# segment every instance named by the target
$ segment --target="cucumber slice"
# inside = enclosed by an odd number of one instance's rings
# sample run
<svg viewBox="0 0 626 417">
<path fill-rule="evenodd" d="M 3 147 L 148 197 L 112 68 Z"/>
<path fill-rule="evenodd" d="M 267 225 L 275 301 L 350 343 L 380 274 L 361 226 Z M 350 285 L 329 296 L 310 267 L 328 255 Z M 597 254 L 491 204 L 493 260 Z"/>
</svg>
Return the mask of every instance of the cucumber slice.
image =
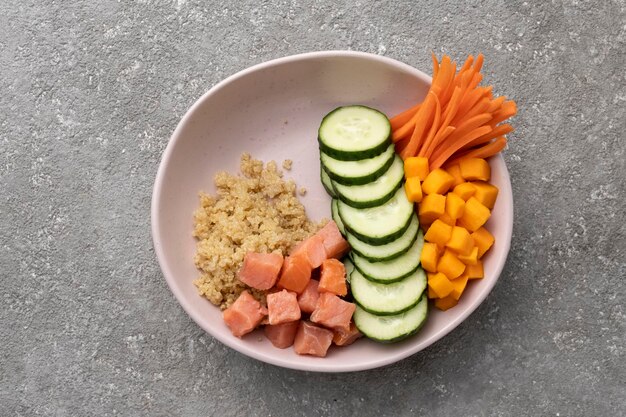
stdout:
<svg viewBox="0 0 626 417">
<path fill-rule="evenodd" d="M 428 315 L 428 300 L 423 294 L 416 306 L 402 313 L 395 315 L 375 315 L 366 311 L 358 305 L 353 316 L 355 324 L 359 331 L 371 339 L 386 343 L 398 341 L 403 339 L 417 332 L 424 324 Z"/>
<path fill-rule="evenodd" d="M 342 261 L 346 270 L 346 280 L 349 285 L 351 282 L 351 275 L 355 269 L 354 265 L 350 258 L 347 255 Z"/>
<path fill-rule="evenodd" d="M 338 200 L 334 197 L 331 202 L 331 216 L 333 220 L 336 223 L 339 230 L 345 237 L 346 233 L 344 225 L 338 212 Z"/>
<path fill-rule="evenodd" d="M 366 208 L 378 206 L 389 200 L 402 185 L 404 174 L 404 167 L 402 159 L 398 156 L 396 156 L 390 168 L 381 176 L 372 182 L 362 185 L 343 185 L 331 180 L 333 187 L 338 198 L 350 206 L 358 208 Z"/>
<path fill-rule="evenodd" d="M 353 161 L 344 161 L 332 158 L 322 152 L 320 156 L 322 164 L 328 175 L 332 180 L 338 183 L 348 185 L 361 185 L 373 181 L 385 173 L 394 161 L 395 147 L 391 143 L 384 152 L 377 156 L 370 158 Z"/>
<path fill-rule="evenodd" d="M 338 207 L 340 216 L 344 224 L 345 229 L 364 242 L 376 245 L 381 245 L 393 241 L 404 233 L 409 226 L 412 215 L 414 211 L 414 206 L 407 198 L 403 187 L 400 187 L 395 193 L 393 197 L 385 203 L 380 206 L 362 209 L 354 208 L 339 200 Z"/>
<path fill-rule="evenodd" d="M 375 283 L 367 279 L 356 269 L 351 273 L 351 291 L 355 301 L 365 310 L 373 314 L 382 315 L 394 315 L 408 310 L 417 304 L 420 300 L 427 285 L 426 273 L 419 267 L 414 273 L 397 282 L 388 284 Z"/>
<path fill-rule="evenodd" d="M 389 121 L 385 115 L 377 110 L 364 106 L 354 105 L 337 108 L 326 115 L 320 125 L 318 132 L 318 138 L 320 149 L 328 155 L 336 159 L 351 161 L 374 157 L 385 151 L 390 143 L 391 126 Z"/>
<path fill-rule="evenodd" d="M 331 197 L 335 197 L 336 195 L 332 184 L 331 179 L 323 168 L 321 168 L 321 181 L 323 186 L 326 191 Z"/>
<path fill-rule="evenodd" d="M 362 275 L 371 280 L 376 282 L 387 283 L 398 281 L 411 274 L 419 267 L 421 254 L 424 242 L 423 235 L 419 230 L 417 238 L 407 252 L 391 260 L 375 262 L 372 262 L 356 254 L 353 254 L 353 261 L 356 268 L 360 271 Z"/>
<path fill-rule="evenodd" d="M 360 240 L 354 235 L 347 233 L 347 239 L 353 251 L 362 257 L 370 261 L 381 261 L 393 259 L 403 254 L 410 249 L 418 235 L 419 227 L 419 221 L 417 215 L 413 214 L 409 227 L 400 237 L 393 241 L 383 245 L 371 245 Z"/>
</svg>

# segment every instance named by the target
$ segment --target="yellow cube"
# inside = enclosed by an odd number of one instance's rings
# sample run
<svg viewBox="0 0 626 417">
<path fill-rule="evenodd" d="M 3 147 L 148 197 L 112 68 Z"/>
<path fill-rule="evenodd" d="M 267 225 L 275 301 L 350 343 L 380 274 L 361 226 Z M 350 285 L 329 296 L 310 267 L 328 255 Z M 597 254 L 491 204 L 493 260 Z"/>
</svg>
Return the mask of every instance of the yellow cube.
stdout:
<svg viewBox="0 0 626 417">
<path fill-rule="evenodd" d="M 436 294 L 438 298 L 442 298 L 448 296 L 452 291 L 454 287 L 448 278 L 442 273 L 435 273 L 428 281 L 428 285 L 431 290 Z"/>
<path fill-rule="evenodd" d="M 429 173 L 429 165 L 428 158 L 424 157 L 408 157 L 404 162 L 404 170 L 406 178 L 417 177 L 420 181 L 424 181 Z"/>
<path fill-rule="evenodd" d="M 444 170 L 454 178 L 454 183 L 453 181 L 452 187 L 454 187 L 464 182 L 465 182 L 461 174 L 460 167 L 458 164 L 449 167 Z"/>
<path fill-rule="evenodd" d="M 450 238 L 452 231 L 452 226 L 445 223 L 438 219 L 432 223 L 432 224 L 424 236 L 424 239 L 428 242 L 435 243 L 441 246 L 445 246 Z"/>
<path fill-rule="evenodd" d="M 451 226 L 455 226 L 456 222 L 456 220 L 451 217 L 450 217 L 448 213 L 445 213 L 441 216 L 440 216 L 438 220 L 440 220 L 445 223 Z"/>
<path fill-rule="evenodd" d="M 451 296 L 446 296 L 448 297 L 437 299 L 435 301 L 435 306 L 439 309 L 443 311 L 445 311 L 457 305 L 458 301 L 456 300 Z"/>
<path fill-rule="evenodd" d="M 480 279 L 484 277 L 484 273 L 483 264 L 479 259 L 475 265 L 467 265 L 465 273 L 467 274 L 469 280 L 470 279 Z"/>
<path fill-rule="evenodd" d="M 420 259 L 421 264 L 423 269 L 429 272 L 437 272 L 437 265 L 439 257 L 438 249 L 436 244 L 434 243 L 425 242 L 422 251 Z"/>
<path fill-rule="evenodd" d="M 469 255 L 474 247 L 474 243 L 472 238 L 469 232 L 465 228 L 458 226 L 454 226 L 451 232 L 450 237 L 445 246 L 453 250 L 458 254 L 465 255 Z"/>
<path fill-rule="evenodd" d="M 450 280 L 457 278 L 462 275 L 466 267 L 456 256 L 452 251 L 446 250 L 440 258 L 437 266 L 437 270 L 442 273 L 446 275 Z"/>
<path fill-rule="evenodd" d="M 427 291 L 428 291 L 427 295 L 429 299 L 435 299 L 439 298 L 433 290 L 429 287 L 428 287 Z"/>
<path fill-rule="evenodd" d="M 457 194 L 452 192 L 446 195 L 446 206 L 445 208 L 446 212 L 451 218 L 456 220 L 462 216 L 464 207 L 466 202 Z"/>
<path fill-rule="evenodd" d="M 487 181 L 490 179 L 490 167 L 488 163 L 485 159 L 477 158 L 470 158 L 461 161 L 459 165 L 462 177 L 466 180 L 472 181 L 476 180 Z"/>
<path fill-rule="evenodd" d="M 473 184 L 468 182 L 466 182 L 458 185 L 454 187 L 453 193 L 454 193 L 461 197 L 464 201 L 466 201 L 471 197 L 473 196 L 476 190 Z"/>
<path fill-rule="evenodd" d="M 473 248 L 470 253 L 470 254 L 466 255 L 458 254 L 458 259 L 462 262 L 467 265 L 475 265 L 478 261 L 478 248 L 477 246 L 473 246 Z"/>
<path fill-rule="evenodd" d="M 481 203 L 474 197 L 470 197 L 467 201 L 464 208 L 463 214 L 459 220 L 458 224 L 473 232 L 477 230 L 486 223 L 489 218 L 491 213 L 489 209 Z"/>
<path fill-rule="evenodd" d="M 419 211 L 420 223 L 429 224 L 433 222 L 442 215 L 445 211 L 445 204 L 446 200 L 445 196 L 438 194 L 431 194 L 423 197 L 422 201 L 419 205 Z"/>
<path fill-rule="evenodd" d="M 473 196 L 480 202 L 488 208 L 493 209 L 499 192 L 498 188 L 495 186 L 486 182 L 478 181 L 476 182 L 472 182 L 476 190 Z"/>
<path fill-rule="evenodd" d="M 422 198 L 422 189 L 420 183 L 419 177 L 410 177 L 406 179 L 405 185 L 405 189 L 406 195 L 408 200 L 412 202 L 417 203 L 421 202 Z"/>
<path fill-rule="evenodd" d="M 481 227 L 475 231 L 471 234 L 474 244 L 478 249 L 478 258 L 480 259 L 490 248 L 494 243 L 495 239 L 487 229 L 483 227 Z"/>
<path fill-rule="evenodd" d="M 450 294 L 455 300 L 459 300 L 462 294 L 466 287 L 468 280 L 467 274 L 463 274 L 462 276 L 450 282 L 452 283 L 453 289 Z"/>
<path fill-rule="evenodd" d="M 425 194 L 445 194 L 453 183 L 454 179 L 452 176 L 442 169 L 435 169 L 428 174 L 422 185 L 422 189 Z"/>
</svg>

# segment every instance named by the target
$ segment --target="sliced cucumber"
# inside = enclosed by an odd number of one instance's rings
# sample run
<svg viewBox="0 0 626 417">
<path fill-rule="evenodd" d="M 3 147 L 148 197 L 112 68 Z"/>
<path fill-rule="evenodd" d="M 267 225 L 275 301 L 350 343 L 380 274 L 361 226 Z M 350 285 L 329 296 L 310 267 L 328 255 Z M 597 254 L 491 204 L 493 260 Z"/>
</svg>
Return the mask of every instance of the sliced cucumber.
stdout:
<svg viewBox="0 0 626 417">
<path fill-rule="evenodd" d="M 373 181 L 385 173 L 394 161 L 395 147 L 391 143 L 384 152 L 377 156 L 370 158 L 353 161 L 344 161 L 332 158 L 322 152 L 320 156 L 322 164 L 331 179 L 338 183 L 348 185 L 361 185 Z"/>
<path fill-rule="evenodd" d="M 331 216 L 333 220 L 336 223 L 339 230 L 345 237 L 346 233 L 344 225 L 338 212 L 338 200 L 334 197 L 331 202 Z"/>
<path fill-rule="evenodd" d="M 323 186 L 326 191 L 331 197 L 335 197 L 335 191 L 333 190 L 333 186 L 331 180 L 331 179 L 323 168 L 319 168 L 321 169 L 321 181 Z"/>
<path fill-rule="evenodd" d="M 412 308 L 402 313 L 394 315 L 375 315 L 366 311 L 361 307 L 357 305 L 353 318 L 356 326 L 368 338 L 387 343 L 398 341 L 407 337 L 417 332 L 424 324 L 428 315 L 428 300 L 423 294 L 421 300 Z"/>
<path fill-rule="evenodd" d="M 353 254 L 353 261 L 356 268 L 360 271 L 362 275 L 371 280 L 376 282 L 387 283 L 398 281 L 414 272 L 419 267 L 421 254 L 424 242 L 423 235 L 420 229 L 417 238 L 407 252 L 391 260 L 375 262 L 372 262 L 356 254 Z"/>
<path fill-rule="evenodd" d="M 404 174 L 404 167 L 402 159 L 396 155 L 392 164 L 384 174 L 375 180 L 367 184 L 361 185 L 346 185 L 340 184 L 331 180 L 333 187 L 338 198 L 350 206 L 358 208 L 367 208 L 381 205 L 388 201 L 402 185 Z"/>
<path fill-rule="evenodd" d="M 320 125 L 318 132 L 318 138 L 320 150 L 335 159 L 351 161 L 374 157 L 385 151 L 390 143 L 391 126 L 389 121 L 383 113 L 368 107 L 357 105 L 336 108 L 325 116 Z"/>
<path fill-rule="evenodd" d="M 347 233 L 347 239 L 353 251 L 362 257 L 370 261 L 381 261 L 393 259 L 403 254 L 410 249 L 418 235 L 419 225 L 419 221 L 417 215 L 413 213 L 409 226 L 403 234 L 395 240 L 383 245 L 371 245 L 360 240 L 354 235 Z"/>
<path fill-rule="evenodd" d="M 407 198 L 403 187 L 400 187 L 395 193 L 393 197 L 385 203 L 379 206 L 370 208 L 360 209 L 352 207 L 341 201 L 338 204 L 339 213 L 346 230 L 351 233 L 364 242 L 376 245 L 381 245 L 393 241 L 404 233 L 409 226 L 414 209 L 413 205 Z"/>
<path fill-rule="evenodd" d="M 351 260 L 347 255 L 342 261 L 346 270 L 346 280 L 350 285 L 351 281 L 351 275 L 355 268 L 352 261 Z"/>
<path fill-rule="evenodd" d="M 371 313 L 379 315 L 391 315 L 398 314 L 409 309 L 418 303 L 427 285 L 426 273 L 419 267 L 414 273 L 399 281 L 394 283 L 384 284 L 373 282 L 367 279 L 356 269 L 351 273 L 351 292 L 356 302 L 365 310 Z"/>
</svg>

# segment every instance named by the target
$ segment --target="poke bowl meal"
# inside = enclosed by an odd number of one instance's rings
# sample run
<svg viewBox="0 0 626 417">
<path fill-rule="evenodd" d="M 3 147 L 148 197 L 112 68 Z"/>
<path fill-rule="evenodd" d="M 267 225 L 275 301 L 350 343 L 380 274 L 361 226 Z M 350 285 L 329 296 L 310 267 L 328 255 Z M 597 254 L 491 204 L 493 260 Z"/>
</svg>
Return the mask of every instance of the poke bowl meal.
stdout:
<svg viewBox="0 0 626 417">
<path fill-rule="evenodd" d="M 506 260 L 512 232 L 512 198 L 508 172 L 500 154 L 513 127 L 507 120 L 517 113 L 515 102 L 495 93 L 492 86 L 482 86 L 484 55 L 470 56 L 458 64 L 448 56 L 433 57 L 432 79 L 412 67 L 390 59 L 358 52 L 318 52 L 280 59 L 249 68 L 221 82 L 201 98 L 183 118 L 164 154 L 155 184 L 152 206 L 152 226 L 156 254 L 170 288 L 188 314 L 211 335 L 245 355 L 280 366 L 311 371 L 340 372 L 369 369 L 393 363 L 423 349 L 448 333 L 476 309 L 494 286 Z"/>
</svg>

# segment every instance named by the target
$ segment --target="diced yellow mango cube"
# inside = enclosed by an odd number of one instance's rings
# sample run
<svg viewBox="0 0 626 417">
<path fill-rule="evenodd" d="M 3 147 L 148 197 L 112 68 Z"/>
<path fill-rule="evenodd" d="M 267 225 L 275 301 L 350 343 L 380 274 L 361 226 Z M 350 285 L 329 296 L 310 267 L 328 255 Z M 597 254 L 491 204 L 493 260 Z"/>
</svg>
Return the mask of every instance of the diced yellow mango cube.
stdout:
<svg viewBox="0 0 626 417">
<path fill-rule="evenodd" d="M 445 246 L 453 250 L 458 254 L 465 255 L 469 255 L 474 247 L 474 243 L 472 238 L 470 234 L 465 228 L 458 226 L 454 226 L 451 232 L 450 237 Z"/>
<path fill-rule="evenodd" d="M 460 162 L 460 169 L 462 177 L 466 180 L 471 181 L 477 180 L 486 181 L 490 180 L 490 167 L 488 163 L 485 159 L 477 158 L 468 158 L 470 159 L 465 159 Z"/>
<path fill-rule="evenodd" d="M 454 183 L 453 181 L 452 187 L 455 187 L 465 181 L 461 174 L 460 167 L 457 163 L 456 165 L 451 166 L 446 168 L 445 171 L 449 174 L 454 178 Z"/>
<path fill-rule="evenodd" d="M 484 273 L 483 264 L 479 259 L 475 265 L 467 265 L 465 273 L 467 274 L 469 280 L 470 279 L 480 279 L 484 277 Z"/>
<path fill-rule="evenodd" d="M 428 287 L 427 291 L 428 291 L 427 295 L 429 299 L 435 299 L 439 298 L 433 290 L 429 287 Z"/>
<path fill-rule="evenodd" d="M 439 255 L 437 245 L 434 243 L 425 242 L 422 251 L 420 259 L 421 264 L 423 269 L 429 272 L 433 272 L 433 273 L 437 271 L 437 264 L 439 259 Z"/>
<path fill-rule="evenodd" d="M 408 157 L 404 162 L 404 170 L 406 178 L 417 177 L 420 181 L 424 181 L 429 173 L 429 165 L 428 158 L 424 157 Z"/>
<path fill-rule="evenodd" d="M 432 224 L 424 236 L 424 239 L 428 242 L 436 243 L 441 246 L 445 246 L 450 238 L 452 231 L 452 226 L 445 223 L 438 219 L 432 223 Z"/>
<path fill-rule="evenodd" d="M 450 294 L 454 299 L 459 300 L 462 294 L 466 287 L 468 280 L 468 276 L 464 274 L 458 278 L 451 281 L 453 288 L 453 289 Z"/>
<path fill-rule="evenodd" d="M 445 311 L 457 305 L 458 301 L 451 296 L 446 296 L 448 297 L 437 299 L 435 301 L 435 306 L 439 309 L 443 311 Z"/>
<path fill-rule="evenodd" d="M 421 203 L 419 205 L 419 211 L 420 223 L 431 224 L 445 212 L 445 204 L 446 200 L 445 196 L 438 194 L 432 194 L 423 196 Z"/>
<path fill-rule="evenodd" d="M 458 195 L 459 196 L 465 201 L 466 201 L 471 197 L 473 196 L 475 192 L 475 188 L 473 184 L 468 182 L 466 182 L 458 185 L 454 187 L 453 193 Z"/>
<path fill-rule="evenodd" d="M 477 230 L 486 223 L 489 218 L 491 213 L 489 209 L 481 203 L 474 197 L 470 197 L 467 201 L 464 208 L 463 215 L 459 219 L 458 224 L 473 232 Z"/>
<path fill-rule="evenodd" d="M 422 189 L 420 183 L 419 177 L 410 177 L 406 179 L 405 185 L 405 189 L 406 195 L 408 200 L 412 202 L 417 203 L 421 202 L 422 198 Z"/>
<path fill-rule="evenodd" d="M 440 220 L 445 223 L 451 226 L 455 226 L 456 224 L 456 220 L 451 217 L 450 217 L 448 213 L 445 213 L 441 216 L 440 216 L 438 220 Z"/>
<path fill-rule="evenodd" d="M 476 190 L 473 196 L 480 202 L 488 208 L 493 210 L 498 194 L 499 189 L 495 186 L 486 182 L 480 181 L 472 182 Z"/>
<path fill-rule="evenodd" d="M 465 204 L 465 200 L 463 200 L 457 193 L 451 192 L 446 195 L 446 209 L 445 207 L 446 212 L 451 218 L 456 220 L 462 216 Z"/>
<path fill-rule="evenodd" d="M 473 248 L 469 254 L 465 255 L 460 254 L 458 255 L 458 259 L 462 262 L 467 265 L 475 265 L 478 261 L 478 248 L 477 246 L 473 246 Z"/>
<path fill-rule="evenodd" d="M 422 189 L 425 194 L 445 194 L 453 183 L 454 179 L 452 176 L 442 169 L 435 169 L 428 174 L 422 185 Z"/>
<path fill-rule="evenodd" d="M 454 287 L 449 279 L 442 273 L 435 273 L 428 281 L 428 285 L 433 291 L 437 296 L 438 298 L 442 298 L 448 296 L 452 291 Z"/>
<path fill-rule="evenodd" d="M 478 258 L 480 259 L 490 248 L 494 243 L 495 239 L 487 229 L 483 227 L 481 227 L 475 231 L 471 234 L 474 244 L 478 249 Z"/>
<path fill-rule="evenodd" d="M 464 271 L 466 267 L 456 256 L 452 251 L 446 250 L 440 258 L 437 266 L 437 270 L 442 273 L 446 275 L 451 280 L 459 277 Z"/>
</svg>

